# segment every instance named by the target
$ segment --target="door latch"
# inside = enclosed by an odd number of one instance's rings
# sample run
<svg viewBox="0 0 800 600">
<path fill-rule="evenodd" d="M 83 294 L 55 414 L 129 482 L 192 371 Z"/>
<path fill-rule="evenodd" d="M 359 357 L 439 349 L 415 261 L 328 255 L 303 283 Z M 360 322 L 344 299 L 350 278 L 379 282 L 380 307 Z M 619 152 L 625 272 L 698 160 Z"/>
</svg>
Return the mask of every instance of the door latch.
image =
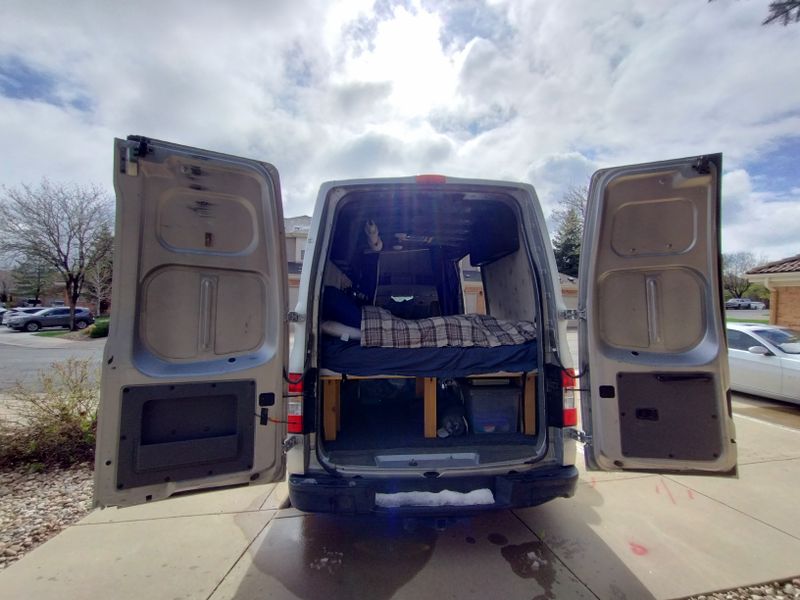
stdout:
<svg viewBox="0 0 800 600">
<path fill-rule="evenodd" d="M 287 313 L 287 321 L 291 323 L 297 323 L 305 321 L 305 315 L 292 311 Z"/>
<path fill-rule="evenodd" d="M 298 444 L 297 436 L 293 435 L 286 437 L 282 444 L 282 448 L 284 454 L 288 453 L 292 448 Z"/>
<path fill-rule="evenodd" d="M 592 440 L 592 436 L 586 433 L 585 431 L 572 428 L 568 430 L 568 436 L 573 439 L 579 442 L 587 445 L 591 445 Z"/>
<path fill-rule="evenodd" d="M 586 309 L 567 309 L 559 311 L 558 315 L 560 319 L 573 320 L 586 320 Z"/>
</svg>

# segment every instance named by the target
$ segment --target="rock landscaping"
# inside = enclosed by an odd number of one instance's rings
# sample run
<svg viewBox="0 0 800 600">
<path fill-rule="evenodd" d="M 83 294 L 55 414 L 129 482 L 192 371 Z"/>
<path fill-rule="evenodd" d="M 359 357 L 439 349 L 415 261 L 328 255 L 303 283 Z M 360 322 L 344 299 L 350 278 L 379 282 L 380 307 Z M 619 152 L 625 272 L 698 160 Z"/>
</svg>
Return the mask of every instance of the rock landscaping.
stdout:
<svg viewBox="0 0 800 600">
<path fill-rule="evenodd" d="M 5 569 L 26 554 L 87 514 L 91 508 L 93 484 L 93 472 L 90 464 L 79 464 L 65 469 L 55 468 L 39 472 L 31 472 L 29 467 L 0 471 L 0 570 Z"/>
</svg>

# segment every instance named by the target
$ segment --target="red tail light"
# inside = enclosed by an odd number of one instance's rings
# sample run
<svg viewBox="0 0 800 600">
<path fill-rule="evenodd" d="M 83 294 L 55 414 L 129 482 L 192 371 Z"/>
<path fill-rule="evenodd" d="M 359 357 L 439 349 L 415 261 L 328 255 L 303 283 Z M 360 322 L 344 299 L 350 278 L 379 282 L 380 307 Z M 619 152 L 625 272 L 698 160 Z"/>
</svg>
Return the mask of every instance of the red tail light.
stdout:
<svg viewBox="0 0 800 600">
<path fill-rule="evenodd" d="M 303 394 L 303 383 L 302 374 L 298 373 L 290 373 L 288 377 L 288 392 L 291 394 Z"/>
<path fill-rule="evenodd" d="M 577 386 L 574 369 L 563 369 L 562 374 L 563 413 L 562 422 L 564 427 L 572 427 L 577 425 L 578 421 L 577 407 L 575 405 L 575 389 Z"/>
<path fill-rule="evenodd" d="M 417 184 L 446 184 L 446 179 L 445 175 L 429 174 L 416 175 L 415 180 Z"/>
<path fill-rule="evenodd" d="M 303 377 L 301 373 L 290 373 L 288 377 L 288 391 L 290 395 L 287 407 L 287 429 L 288 433 L 303 433 Z"/>
</svg>

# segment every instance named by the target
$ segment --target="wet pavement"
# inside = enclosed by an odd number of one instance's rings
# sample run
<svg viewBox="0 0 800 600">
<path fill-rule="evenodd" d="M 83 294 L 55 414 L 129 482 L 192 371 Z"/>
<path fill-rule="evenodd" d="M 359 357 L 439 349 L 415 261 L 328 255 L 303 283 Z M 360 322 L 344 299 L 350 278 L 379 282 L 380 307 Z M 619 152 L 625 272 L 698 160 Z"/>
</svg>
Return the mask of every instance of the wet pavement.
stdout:
<svg viewBox="0 0 800 600">
<path fill-rule="evenodd" d="M 527 526 L 510 511 L 449 522 L 439 529 L 435 521 L 299 515 L 273 519 L 211 597 L 215 599 L 302 598 L 312 600 L 418 598 L 485 598 L 490 595 L 500 598 L 594 598 L 592 594 Z"/>
</svg>

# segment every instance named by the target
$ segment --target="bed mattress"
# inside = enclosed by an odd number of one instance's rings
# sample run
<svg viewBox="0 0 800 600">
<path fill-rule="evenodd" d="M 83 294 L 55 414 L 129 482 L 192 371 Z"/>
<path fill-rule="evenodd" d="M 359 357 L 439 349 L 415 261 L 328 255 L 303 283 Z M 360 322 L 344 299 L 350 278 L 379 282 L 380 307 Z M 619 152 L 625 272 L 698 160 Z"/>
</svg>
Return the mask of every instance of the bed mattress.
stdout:
<svg viewBox="0 0 800 600">
<path fill-rule="evenodd" d="M 407 349 L 403 348 L 362 347 L 358 340 L 343 341 L 333 336 L 322 335 L 322 354 L 320 363 L 323 368 L 339 373 L 360 376 L 390 375 L 424 377 L 464 377 L 483 373 L 506 372 L 525 372 L 537 370 L 537 341 L 533 340 L 522 344 L 493 347 L 452 347 Z"/>
</svg>

